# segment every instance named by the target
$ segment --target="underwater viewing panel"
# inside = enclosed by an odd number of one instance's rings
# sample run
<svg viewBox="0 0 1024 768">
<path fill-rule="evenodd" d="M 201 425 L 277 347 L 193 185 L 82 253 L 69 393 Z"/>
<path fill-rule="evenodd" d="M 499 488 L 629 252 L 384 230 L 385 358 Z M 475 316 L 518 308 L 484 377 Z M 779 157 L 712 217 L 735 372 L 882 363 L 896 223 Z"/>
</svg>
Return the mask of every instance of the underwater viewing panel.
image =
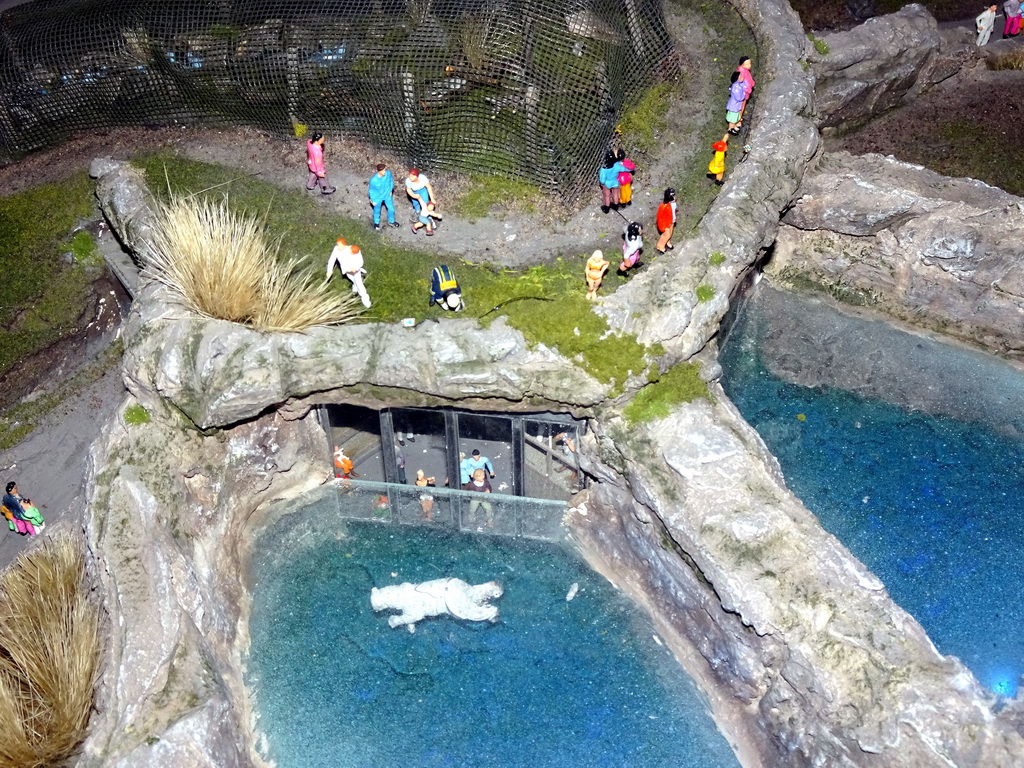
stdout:
<svg viewBox="0 0 1024 768">
<path fill-rule="evenodd" d="M 349 479 L 414 485 L 418 471 L 437 488 L 464 489 L 474 469 L 483 469 L 492 494 L 566 501 L 585 486 L 586 479 L 579 467 L 575 444 L 585 425 L 562 413 L 512 414 L 475 412 L 446 408 L 387 408 L 379 411 L 352 405 L 322 405 L 321 418 L 332 454 L 340 448 L 355 466 Z"/>
<path fill-rule="evenodd" d="M 245 683 L 253 704 L 254 728 L 263 758 L 282 768 L 517 768 L 737 768 L 736 758 L 709 716 L 706 703 L 656 633 L 647 616 L 602 577 L 596 574 L 564 543 L 463 532 L 452 526 L 386 524 L 389 502 L 414 519 L 423 513 L 413 487 L 385 488 L 399 496 L 381 506 L 381 488 L 370 482 L 331 486 L 281 504 L 270 512 L 274 521 L 255 538 L 247 575 L 252 596 Z M 521 505 L 549 505 L 553 502 L 504 495 L 495 498 L 495 513 L 502 516 Z M 447 490 L 454 510 L 468 492 Z M 344 517 L 331 493 L 337 491 L 351 514 Z M 438 505 L 434 518 L 448 514 Z"/>
<path fill-rule="evenodd" d="M 763 288 L 764 280 L 744 304 L 722 349 L 723 387 L 744 416 L 778 458 L 789 487 L 845 546 L 884 582 L 893 599 L 919 621 L 941 653 L 958 656 L 982 684 L 1000 696 L 1016 696 L 1024 667 L 1024 523 L 1024 375 L 998 359 L 903 332 L 879 322 L 848 317 L 821 303 Z M 857 388 L 858 394 L 830 383 Z"/>
</svg>

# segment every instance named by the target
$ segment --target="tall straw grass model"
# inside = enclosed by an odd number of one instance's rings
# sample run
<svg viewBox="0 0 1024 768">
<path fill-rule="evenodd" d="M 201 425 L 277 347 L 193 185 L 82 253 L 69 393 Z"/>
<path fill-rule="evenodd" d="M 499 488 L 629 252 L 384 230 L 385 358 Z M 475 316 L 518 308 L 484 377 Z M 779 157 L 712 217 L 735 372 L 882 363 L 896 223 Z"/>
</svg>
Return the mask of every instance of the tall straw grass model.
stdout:
<svg viewBox="0 0 1024 768">
<path fill-rule="evenodd" d="M 93 702 L 98 663 L 98 613 L 84 586 L 84 557 L 81 547 L 68 536 L 53 538 L 22 554 L 0 579 L 0 768 L 40 768 L 62 764 L 83 740 Z"/>
<path fill-rule="evenodd" d="M 258 218 L 232 212 L 225 199 L 200 198 L 195 196 L 173 196 L 169 202 L 158 204 L 152 258 L 144 271 L 182 297 L 188 306 L 202 315 L 236 322 L 264 331 L 299 331 L 316 326 L 344 324 L 355 318 L 363 310 L 356 296 L 335 291 L 300 259 L 294 258 L 283 262 L 278 258 L 279 244 L 267 242 L 264 224 Z"/>
</svg>

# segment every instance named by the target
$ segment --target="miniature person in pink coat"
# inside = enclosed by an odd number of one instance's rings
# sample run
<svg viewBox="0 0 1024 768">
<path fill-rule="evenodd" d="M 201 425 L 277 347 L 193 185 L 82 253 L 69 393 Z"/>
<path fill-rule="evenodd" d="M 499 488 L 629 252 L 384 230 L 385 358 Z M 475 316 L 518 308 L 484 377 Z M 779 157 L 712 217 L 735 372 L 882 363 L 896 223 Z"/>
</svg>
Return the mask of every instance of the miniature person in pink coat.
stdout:
<svg viewBox="0 0 1024 768">
<path fill-rule="evenodd" d="M 737 68 L 741 78 L 746 84 L 746 92 L 739 113 L 740 118 L 737 123 L 737 127 L 742 127 L 745 109 L 755 86 L 755 81 L 750 71 L 751 63 L 751 58 L 743 55 Z"/>
<path fill-rule="evenodd" d="M 329 184 L 325 171 L 323 150 L 324 146 L 324 136 L 319 133 L 315 133 L 307 142 L 307 165 L 309 169 L 309 174 L 306 185 L 306 189 L 311 191 L 319 186 L 322 194 L 327 195 L 334 193 L 337 189 Z"/>
<path fill-rule="evenodd" d="M 1007 0 L 1003 4 L 1003 8 L 1006 20 L 1004 25 L 1003 40 L 1011 37 L 1015 37 L 1019 34 L 1021 18 L 1021 2 L 1018 0 Z"/>
</svg>

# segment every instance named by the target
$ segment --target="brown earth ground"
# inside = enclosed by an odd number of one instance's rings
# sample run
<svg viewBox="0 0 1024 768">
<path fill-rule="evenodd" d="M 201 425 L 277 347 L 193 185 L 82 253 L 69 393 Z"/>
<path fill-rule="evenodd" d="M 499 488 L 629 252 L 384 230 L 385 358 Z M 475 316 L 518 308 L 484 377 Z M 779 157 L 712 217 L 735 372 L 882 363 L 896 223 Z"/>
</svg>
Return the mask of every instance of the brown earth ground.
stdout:
<svg viewBox="0 0 1024 768">
<path fill-rule="evenodd" d="M 921 165 L 947 176 L 976 178 L 1016 195 L 1024 195 L 1024 70 L 989 70 L 983 62 L 932 88 L 910 104 L 892 111 L 850 135 L 826 138 L 826 150 L 845 150 L 855 154 L 876 153 L 894 156 L 900 160 Z M 1018 40 L 994 40 L 986 47 L 985 54 L 991 57 L 1024 48 L 1024 41 Z M 997 34 L 1001 29 L 1003 19 L 997 18 Z"/>
</svg>

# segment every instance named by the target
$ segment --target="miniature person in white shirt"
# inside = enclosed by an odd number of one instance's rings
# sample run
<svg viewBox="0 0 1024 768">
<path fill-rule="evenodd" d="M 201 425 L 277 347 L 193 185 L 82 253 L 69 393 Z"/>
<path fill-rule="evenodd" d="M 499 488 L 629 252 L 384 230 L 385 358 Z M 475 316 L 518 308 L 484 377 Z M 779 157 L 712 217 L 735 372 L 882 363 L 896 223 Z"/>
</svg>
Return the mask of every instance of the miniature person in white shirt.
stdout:
<svg viewBox="0 0 1024 768">
<path fill-rule="evenodd" d="M 990 4 L 976 19 L 977 38 L 976 47 L 983 47 L 989 40 L 994 27 L 997 8 L 997 4 Z"/>
<path fill-rule="evenodd" d="M 363 255 L 357 246 L 348 246 L 344 239 L 339 238 L 329 258 L 327 266 L 327 280 L 331 276 L 336 265 L 352 283 L 352 292 L 357 293 L 365 307 L 369 308 L 371 304 L 367 291 L 363 282 L 363 275 L 367 274 L 363 266 Z"/>
</svg>

